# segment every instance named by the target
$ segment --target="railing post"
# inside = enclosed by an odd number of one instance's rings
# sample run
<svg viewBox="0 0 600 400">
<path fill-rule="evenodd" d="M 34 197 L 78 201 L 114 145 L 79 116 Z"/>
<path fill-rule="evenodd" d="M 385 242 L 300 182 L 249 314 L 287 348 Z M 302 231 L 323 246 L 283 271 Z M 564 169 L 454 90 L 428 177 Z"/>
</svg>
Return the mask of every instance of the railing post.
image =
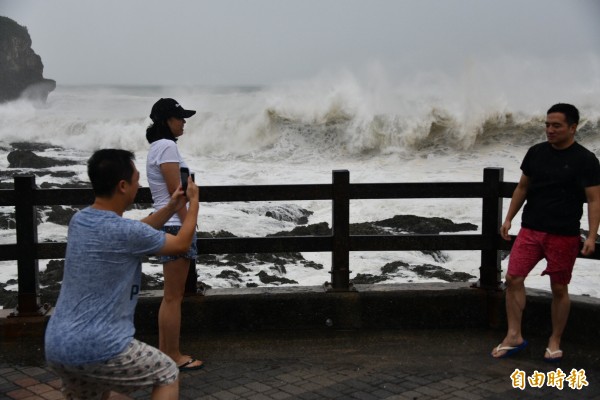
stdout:
<svg viewBox="0 0 600 400">
<path fill-rule="evenodd" d="M 486 189 L 486 193 L 483 198 L 482 211 L 482 234 L 490 249 L 483 249 L 481 253 L 480 282 L 478 286 L 485 289 L 501 289 L 501 266 L 500 253 L 497 248 L 497 241 L 502 219 L 502 204 L 503 200 L 500 194 L 500 184 L 503 180 L 503 168 L 484 168 L 484 182 Z"/>
<path fill-rule="evenodd" d="M 350 179 L 348 170 L 333 170 L 332 207 L 332 227 L 333 243 L 332 256 L 331 279 L 331 291 L 350 291 L 350 286 L 349 277 L 350 273 L 349 268 L 349 214 L 350 210 L 349 187 L 349 183 Z"/>
<path fill-rule="evenodd" d="M 11 316 L 37 316 L 45 313 L 45 310 L 40 306 L 39 291 L 39 266 L 36 252 L 37 236 L 37 217 L 34 204 L 35 176 L 14 176 L 14 188 L 16 192 L 17 201 L 15 206 L 17 247 L 18 261 L 17 259 L 18 273 L 18 304 L 17 311 Z"/>
</svg>

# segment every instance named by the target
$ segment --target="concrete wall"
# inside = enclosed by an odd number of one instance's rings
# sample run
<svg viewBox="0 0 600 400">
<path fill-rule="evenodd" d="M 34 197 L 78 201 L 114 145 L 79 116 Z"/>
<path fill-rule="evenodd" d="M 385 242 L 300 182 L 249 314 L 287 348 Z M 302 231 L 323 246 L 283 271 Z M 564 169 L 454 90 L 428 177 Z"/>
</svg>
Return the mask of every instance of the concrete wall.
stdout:
<svg viewBox="0 0 600 400">
<path fill-rule="evenodd" d="M 205 294 L 185 298 L 182 310 L 182 333 L 189 334 L 204 332 L 286 330 L 323 330 L 394 329 L 459 329 L 464 328 L 497 330 L 501 336 L 506 328 L 503 291 L 489 292 L 469 287 L 468 283 L 442 283 L 438 284 L 358 285 L 355 292 L 328 292 L 322 287 L 255 288 L 241 289 L 212 289 Z M 600 299 L 581 296 L 572 296 L 572 309 L 564 339 L 589 341 L 596 339 L 600 333 Z M 550 313 L 551 295 L 546 291 L 528 290 L 527 304 L 523 319 L 523 331 L 525 336 L 547 336 L 551 332 Z M 42 335 L 49 316 L 6 318 L 9 310 L 0 310 L 4 312 L 0 317 L 1 338 Z M 162 291 L 143 292 L 138 304 L 135 321 L 137 332 L 144 334 L 156 334 L 158 329 L 157 323 Z"/>
<path fill-rule="evenodd" d="M 499 291 L 491 293 L 470 287 L 467 283 L 441 284 L 357 285 L 356 291 L 339 293 L 326 291 L 321 287 L 228 289 L 209 290 L 204 296 L 186 297 L 183 306 L 182 333 L 188 333 L 207 331 L 311 330 L 396 329 L 429 329 L 486 328 L 501 331 L 506 330 L 506 321 L 503 292 Z M 565 337 L 577 340 L 590 340 L 600 334 L 600 299 L 572 295 L 572 310 Z M 551 329 L 550 320 L 551 295 L 545 291 L 528 290 L 527 306 L 523 318 L 523 334 L 548 335 Z M 153 333 L 157 331 L 157 321 L 160 293 L 146 293 L 140 300 L 136 317 L 137 330 Z"/>
</svg>

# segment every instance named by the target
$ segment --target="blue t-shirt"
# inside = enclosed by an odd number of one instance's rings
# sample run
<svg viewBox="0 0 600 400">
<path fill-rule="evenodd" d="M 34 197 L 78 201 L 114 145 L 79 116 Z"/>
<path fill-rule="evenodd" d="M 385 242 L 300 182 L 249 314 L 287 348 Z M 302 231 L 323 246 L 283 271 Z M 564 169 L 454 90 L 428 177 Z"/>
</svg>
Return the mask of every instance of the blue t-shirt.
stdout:
<svg viewBox="0 0 600 400">
<path fill-rule="evenodd" d="M 121 353 L 132 339 L 135 331 L 133 319 L 141 282 L 141 256 L 158 252 L 165 244 L 165 234 L 142 222 L 123 218 L 113 212 L 88 207 L 74 215 L 69 225 L 63 282 L 56 307 L 46 329 L 45 342 L 46 360 L 71 366 L 105 361 Z"/>
</svg>

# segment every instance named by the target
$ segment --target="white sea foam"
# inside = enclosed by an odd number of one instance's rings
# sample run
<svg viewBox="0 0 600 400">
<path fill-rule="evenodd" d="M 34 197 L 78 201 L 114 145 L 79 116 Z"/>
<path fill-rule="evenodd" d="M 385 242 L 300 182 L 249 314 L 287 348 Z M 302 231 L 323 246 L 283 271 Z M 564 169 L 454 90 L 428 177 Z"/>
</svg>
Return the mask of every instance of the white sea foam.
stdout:
<svg viewBox="0 0 600 400">
<path fill-rule="evenodd" d="M 346 72 L 321 75 L 311 80 L 264 88 L 150 87 L 59 87 L 50 95 L 46 107 L 40 108 L 22 100 L 0 105 L 0 148 L 14 142 L 47 142 L 66 149 L 47 149 L 43 155 L 81 160 L 81 166 L 61 168 L 76 172 L 79 180 L 86 180 L 84 162 L 92 150 L 103 147 L 119 147 L 135 151 L 142 185 L 146 185 L 144 164 L 148 146 L 144 138 L 150 107 L 158 97 L 175 97 L 184 107 L 198 110 L 197 115 L 189 119 L 178 145 L 201 185 L 283 184 L 290 183 L 330 183 L 332 169 L 349 169 L 352 182 L 481 182 L 485 167 L 502 167 L 506 181 L 516 182 L 520 175 L 519 164 L 528 147 L 544 138 L 543 125 L 545 110 L 554 102 L 564 101 L 576 104 L 581 110 L 580 141 L 593 151 L 600 152 L 600 140 L 597 135 L 600 118 L 600 70 L 598 60 L 578 63 L 578 74 L 552 70 L 532 60 L 513 61 L 502 59 L 487 65 L 471 63 L 456 77 L 433 71 L 402 78 L 388 77 L 380 66 L 374 66 L 362 78 Z M 481 201 L 469 199 L 418 199 L 414 200 L 356 200 L 351 202 L 351 222 L 375 221 L 401 214 L 447 217 L 456 222 L 469 222 L 481 225 Z M 201 206 L 199 224 L 202 231 L 227 230 L 238 236 L 260 236 L 294 228 L 293 224 L 263 216 L 263 203 L 208 203 Z M 479 276 L 479 252 L 447 251 L 448 261 L 440 263 L 418 252 L 353 253 L 350 260 L 352 273 L 377 273 L 384 264 L 397 260 L 438 265 Z M 305 253 L 305 258 L 324 264 L 325 270 L 289 268 L 286 277 L 302 284 L 320 284 L 329 279 L 330 253 Z M 592 283 L 598 275 L 598 261 L 579 260 L 570 290 L 574 293 L 600 296 Z M 331 222 L 331 203 L 326 201 L 305 201 L 296 204 L 313 212 L 308 223 Z M 65 239 L 66 228 L 45 222 L 39 229 L 40 239 Z M 200 278 L 214 286 L 224 285 L 211 267 L 199 266 Z M 0 282 L 17 276 L 15 262 L 1 262 Z M 548 280 L 534 275 L 526 282 L 531 287 L 548 289 Z M 14 230 L 0 230 L 0 243 L 14 242 Z M 65 183 L 65 178 L 37 177 L 42 182 Z M 148 211 L 138 210 L 127 214 L 138 219 Z M 517 233 L 520 219 L 518 215 L 513 222 L 513 233 Z M 8 168 L 6 157 L 0 157 L 0 168 Z M 157 265 L 144 265 L 145 269 L 157 272 Z M 585 215 L 581 227 L 588 227 Z M 509 199 L 504 201 L 505 213 Z"/>
</svg>

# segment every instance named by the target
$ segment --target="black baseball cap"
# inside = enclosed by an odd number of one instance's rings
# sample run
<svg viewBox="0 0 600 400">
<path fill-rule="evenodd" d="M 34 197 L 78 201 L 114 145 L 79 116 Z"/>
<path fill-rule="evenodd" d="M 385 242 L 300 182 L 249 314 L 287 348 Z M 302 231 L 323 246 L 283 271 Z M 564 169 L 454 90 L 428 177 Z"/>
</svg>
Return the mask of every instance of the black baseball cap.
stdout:
<svg viewBox="0 0 600 400">
<path fill-rule="evenodd" d="M 194 110 L 187 110 L 182 107 L 177 101 L 171 98 L 161 98 L 152 106 L 150 117 L 153 122 L 163 121 L 168 119 L 172 117 L 179 118 L 188 118 L 194 115 L 197 112 Z"/>
</svg>

